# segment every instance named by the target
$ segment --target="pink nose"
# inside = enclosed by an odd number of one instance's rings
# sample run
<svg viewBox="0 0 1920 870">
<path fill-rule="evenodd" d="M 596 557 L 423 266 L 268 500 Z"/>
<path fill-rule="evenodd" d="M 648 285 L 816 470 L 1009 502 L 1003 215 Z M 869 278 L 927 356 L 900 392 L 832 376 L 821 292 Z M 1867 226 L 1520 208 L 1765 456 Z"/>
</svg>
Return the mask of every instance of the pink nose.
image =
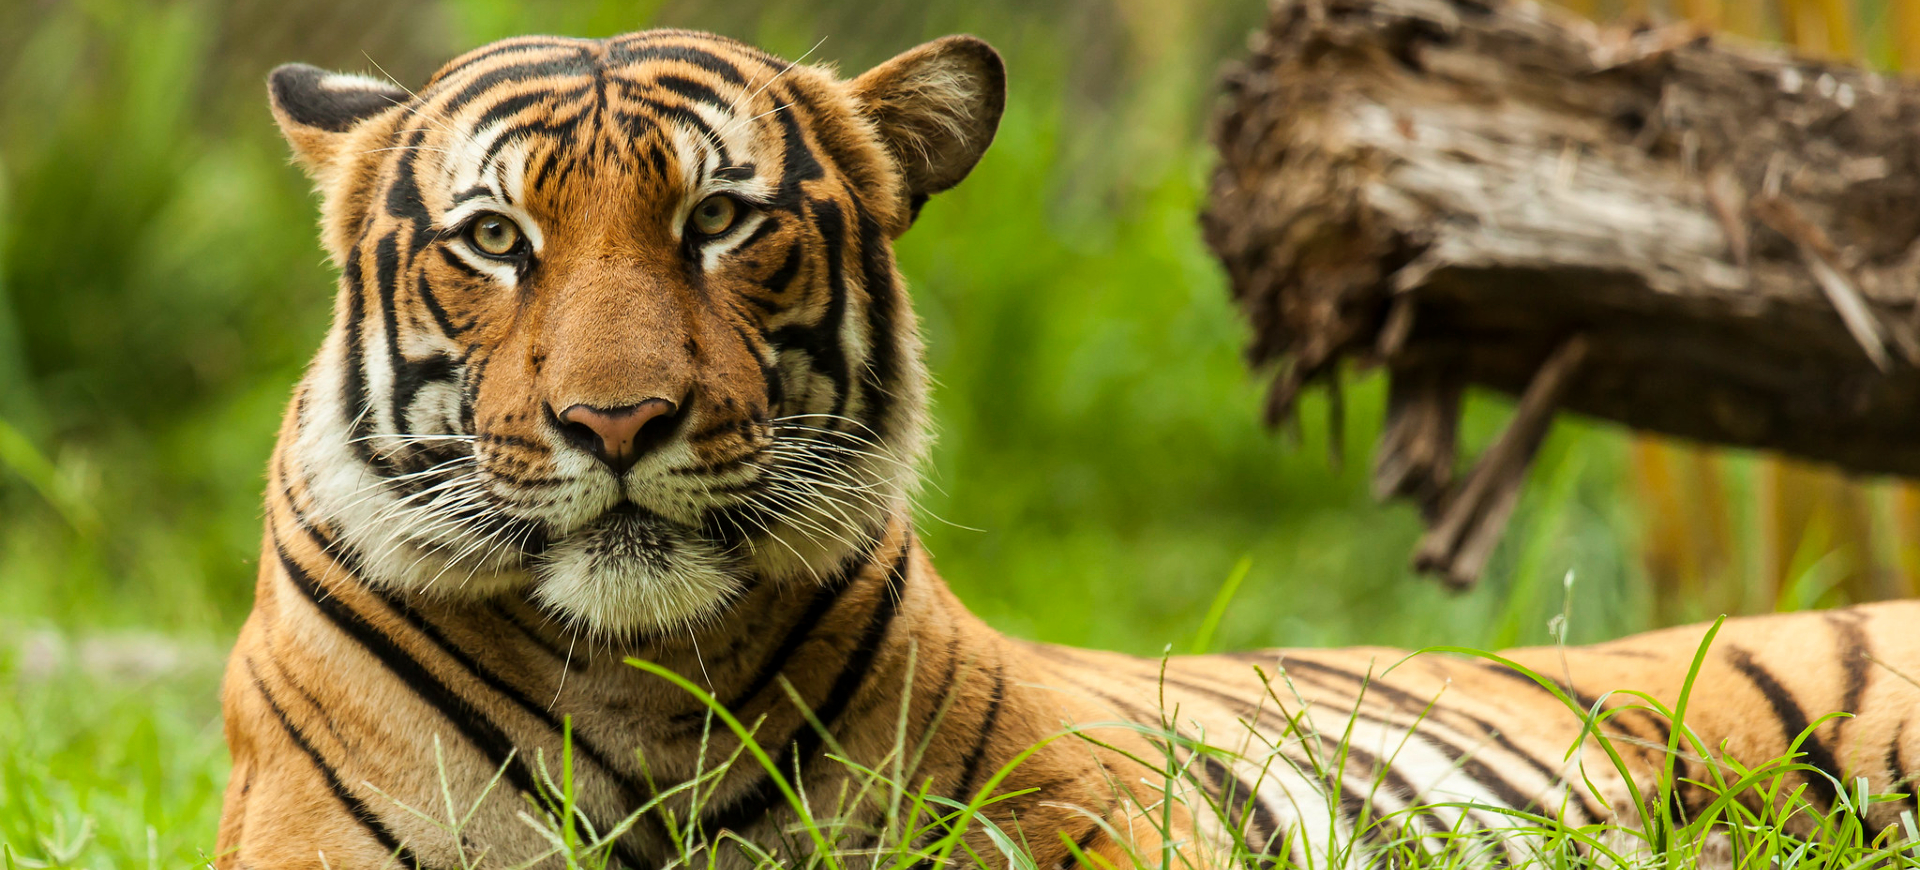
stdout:
<svg viewBox="0 0 1920 870">
<path fill-rule="evenodd" d="M 600 408 L 582 404 L 572 405 L 557 415 L 563 424 L 562 428 L 569 438 L 610 466 L 618 473 L 626 471 L 647 451 L 657 446 L 670 434 L 677 407 L 672 401 L 655 398 L 637 404 L 614 408 Z"/>
</svg>

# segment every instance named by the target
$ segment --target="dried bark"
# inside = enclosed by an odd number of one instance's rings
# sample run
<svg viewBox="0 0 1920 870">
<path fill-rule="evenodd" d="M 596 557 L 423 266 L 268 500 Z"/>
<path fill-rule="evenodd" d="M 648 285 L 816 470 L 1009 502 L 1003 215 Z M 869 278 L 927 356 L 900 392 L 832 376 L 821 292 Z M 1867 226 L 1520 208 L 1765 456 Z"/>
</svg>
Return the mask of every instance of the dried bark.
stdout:
<svg viewBox="0 0 1920 870">
<path fill-rule="evenodd" d="M 1283 421 L 1303 386 L 1331 378 L 1343 359 L 1389 369 L 1390 413 L 1376 459 L 1375 492 L 1421 499 L 1435 523 L 1417 562 L 1462 584 L 1479 572 L 1552 411 L 1565 409 L 1687 439 L 1788 452 L 1864 473 L 1920 473 L 1920 84 L 1709 39 L 1688 28 L 1607 29 L 1535 4 L 1468 0 L 1299 0 L 1276 3 L 1249 59 L 1230 73 L 1214 137 L 1221 156 L 1203 226 L 1254 329 L 1250 362 L 1277 366 L 1267 420 Z M 1510 432 L 1464 480 L 1454 481 L 1453 431 L 1465 385 L 1528 395 Z M 1542 364 L 1574 340 L 1578 363 L 1543 386 Z"/>
</svg>

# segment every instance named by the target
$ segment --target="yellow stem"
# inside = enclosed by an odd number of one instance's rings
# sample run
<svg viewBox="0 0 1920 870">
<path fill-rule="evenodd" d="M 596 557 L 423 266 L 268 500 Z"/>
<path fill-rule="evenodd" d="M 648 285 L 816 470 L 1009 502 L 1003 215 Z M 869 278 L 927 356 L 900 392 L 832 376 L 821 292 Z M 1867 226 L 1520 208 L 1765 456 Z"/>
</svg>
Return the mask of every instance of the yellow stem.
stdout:
<svg viewBox="0 0 1920 870">
<path fill-rule="evenodd" d="M 1889 0 L 1894 39 L 1895 57 L 1899 69 L 1911 71 L 1920 68 L 1920 0 Z"/>
</svg>

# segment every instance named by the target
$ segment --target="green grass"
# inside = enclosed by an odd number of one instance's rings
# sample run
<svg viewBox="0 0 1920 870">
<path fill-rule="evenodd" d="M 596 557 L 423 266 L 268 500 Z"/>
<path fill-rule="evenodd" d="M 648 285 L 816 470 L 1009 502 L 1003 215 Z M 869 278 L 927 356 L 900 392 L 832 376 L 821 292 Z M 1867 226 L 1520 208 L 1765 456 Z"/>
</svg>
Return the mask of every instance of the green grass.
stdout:
<svg viewBox="0 0 1920 870">
<path fill-rule="evenodd" d="M 17 655 L 0 662 L 0 680 L 8 699 L 0 705 L 0 841 L 21 867 L 164 868 L 191 866 L 212 849 L 227 761 L 217 711 L 217 670 L 203 664 L 187 671 L 133 680 L 107 675 L 87 676 L 67 669 L 25 674 Z"/>
<path fill-rule="evenodd" d="M 1405 567 L 1420 523 L 1407 506 L 1375 506 L 1365 494 L 1366 461 L 1385 403 L 1379 379 L 1357 376 L 1348 391 L 1343 465 L 1329 461 L 1327 402 L 1308 395 L 1297 442 L 1257 427 L 1262 383 L 1242 366 L 1243 327 L 1196 229 L 1208 162 L 1202 135 L 1217 63 L 1237 54 L 1265 4 L 1257 0 L 859 5 L 841 0 L 523 4 L 499 0 L 316 0 L 263 6 L 223 0 L 0 3 L 0 699 L 0 838 L 19 866 L 188 867 L 211 848 L 226 763 L 219 738 L 215 667 L 204 663 L 142 676 L 25 660 L 25 633 L 52 630 L 80 639 L 162 631 L 170 647 L 219 652 L 246 612 L 258 550 L 261 473 L 287 393 L 325 328 L 333 278 L 314 237 L 314 201 L 272 129 L 261 84 L 266 68 L 291 59 L 362 71 L 374 63 L 411 84 L 453 54 L 490 39 L 532 30 L 594 36 L 661 22 L 722 30 L 794 57 L 811 48 L 855 71 L 925 38 L 952 31 L 980 32 L 1008 56 L 1013 88 L 1001 137 L 970 181 L 933 202 L 898 250 L 930 342 L 939 437 L 922 506 L 924 539 L 961 598 L 998 628 L 1023 636 L 1153 655 L 1167 647 L 1366 644 L 1495 646 L 1544 641 L 1563 604 L 1560 580 L 1573 570 L 1571 640 L 1597 640 L 1649 625 L 1618 431 L 1563 422 L 1547 446 L 1487 580 L 1471 595 L 1449 596 Z M 1465 425 L 1470 448 L 1486 443 L 1504 415 L 1503 401 L 1476 398 Z M 1237 591 L 1219 594 L 1241 564 Z"/>
<path fill-rule="evenodd" d="M 611 843 L 643 814 L 656 814 L 688 867 L 710 866 L 715 851 L 766 868 L 910 867 L 953 860 L 1037 870 L 1029 832 L 988 821 L 991 805 L 1019 792 L 994 793 L 1027 758 L 1011 758 L 965 803 L 941 798 L 910 774 L 925 746 L 908 737 L 904 701 L 899 740 L 886 755 L 863 764 L 853 761 L 826 734 L 829 757 L 852 774 L 828 806 L 807 801 L 745 725 L 690 681 L 650 662 L 630 661 L 705 701 L 712 712 L 707 727 L 739 736 L 742 749 L 602 831 L 575 805 L 569 741 L 558 758 L 535 758 L 542 793 L 528 796 L 525 818 L 545 833 L 552 847 L 536 861 L 563 855 L 567 868 L 611 867 Z M 1382 866 L 1413 868 L 1478 867 L 1497 849 L 1513 849 L 1524 866 L 1551 868 L 1793 867 L 1810 868 L 1920 867 L 1920 835 L 1909 812 L 1894 829 L 1867 832 L 1858 820 L 1865 808 L 1905 796 L 1867 793 L 1863 784 L 1836 783 L 1840 800 L 1829 808 L 1803 799 L 1808 777 L 1823 775 L 1790 754 L 1749 767 L 1731 763 L 1699 767 L 1705 778 L 1687 781 L 1706 795 L 1707 807 L 1677 818 L 1664 798 L 1674 771 L 1643 787 L 1655 812 L 1646 825 L 1572 824 L 1536 810 L 1499 810 L 1505 828 L 1497 841 L 1470 824 L 1433 836 L 1415 818 L 1431 810 L 1444 814 L 1473 806 L 1441 802 L 1386 812 L 1373 809 L 1374 790 L 1366 789 L 1359 834 L 1314 832 L 1305 862 L 1285 857 L 1263 865 L 1282 870 L 1348 866 L 1368 855 Z M 200 867 L 205 847 L 178 832 L 211 822 L 218 810 L 218 782 L 208 769 L 219 748 L 211 728 L 176 730 L 192 719 L 168 708 L 199 704 L 197 681 L 176 679 L 168 689 L 135 701 L 123 685 L 78 705 L 70 691 L 30 691 L 25 715 L 0 719 L 0 736 L 19 748 L 0 769 L 6 793 L 27 798 L 0 816 L 0 867 Z M 1176 811 L 1222 823 L 1230 833 L 1230 866 L 1262 866 L 1233 822 L 1251 815 L 1196 789 L 1202 759 L 1263 767 L 1273 744 L 1232 735 L 1211 741 L 1178 735 L 1172 726 L 1177 710 L 1157 726 L 1090 722 L 1047 739 L 1084 741 L 1113 750 L 1112 729 L 1125 728 L 1147 737 L 1157 754 L 1128 756 L 1153 772 L 1143 781 L 1159 795 L 1136 818 L 1156 832 L 1167 832 Z M 771 843 L 706 832 L 699 825 L 700 807 L 732 764 L 758 766 L 771 777 L 799 820 Z M 1614 716 L 1647 711 L 1673 723 L 1668 758 L 1718 755 L 1684 724 L 1693 681 L 1714 635 L 1707 633 L 1675 707 L 1628 692 L 1603 701 L 1608 709 L 1586 709 L 1561 693 L 1553 679 L 1520 669 L 1587 722 L 1591 737 L 1631 780 L 1621 757 L 1636 748 L 1616 745 L 1606 726 Z M 1280 674 L 1267 700 L 1293 724 L 1281 735 L 1307 747 L 1322 745 Z M 1119 829 L 1110 829 L 1134 866 L 1183 870 L 1200 868 L 1172 842 L 1142 854 Z M 1337 735 L 1331 748 L 1304 756 L 1308 774 L 1339 784 L 1345 776 L 1349 732 Z M 450 803 L 402 808 L 460 838 L 472 810 Z M 48 775 L 75 761 L 100 765 L 93 776 L 70 779 Z M 1491 652 L 1433 649 L 1502 662 Z M 1828 721 L 1811 722 L 1795 746 Z M 1085 866 L 1110 869 L 1103 859 L 1086 859 Z M 1234 751 L 1226 743 L 1270 747 Z M 981 833 L 993 848 L 980 853 Z"/>
</svg>

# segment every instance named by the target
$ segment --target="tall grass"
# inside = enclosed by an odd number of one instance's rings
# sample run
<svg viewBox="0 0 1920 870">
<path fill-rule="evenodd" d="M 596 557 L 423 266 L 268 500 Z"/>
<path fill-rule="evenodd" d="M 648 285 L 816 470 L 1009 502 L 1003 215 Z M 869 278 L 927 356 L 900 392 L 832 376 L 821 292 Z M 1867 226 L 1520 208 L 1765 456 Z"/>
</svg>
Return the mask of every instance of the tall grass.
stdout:
<svg viewBox="0 0 1920 870">
<path fill-rule="evenodd" d="M 1514 669 L 1552 695 L 1583 729 L 1566 754 L 1587 758 L 1576 777 L 1585 782 L 1617 772 L 1644 799 L 1643 812 L 1600 822 L 1572 823 L 1554 806 L 1494 807 L 1447 798 L 1446 783 L 1395 810 L 1409 795 L 1388 793 L 1354 757 L 1376 757 L 1389 766 L 1413 739 L 1409 731 L 1363 747 L 1338 703 L 1316 715 L 1347 723 L 1336 732 L 1324 731 L 1281 667 L 1260 673 L 1269 686 L 1262 730 L 1243 720 L 1244 734 L 1208 734 L 1183 726 L 1178 708 L 1161 710 L 1159 722 L 1086 722 L 1064 728 L 998 767 L 973 795 L 943 798 L 916 772 L 927 745 L 903 699 L 895 742 L 876 757 L 854 757 L 822 729 L 835 788 L 796 780 L 756 738 L 754 729 L 685 677 L 647 661 L 629 660 L 630 665 L 669 682 L 706 704 L 708 733 L 731 732 L 739 748 L 678 784 L 661 784 L 657 795 L 603 830 L 580 808 L 569 738 L 558 757 L 535 756 L 537 793 L 524 795 L 519 821 L 544 836 L 548 848 L 516 864 L 604 870 L 614 865 L 612 844 L 645 816 L 669 839 L 668 866 L 830 870 L 966 865 L 1038 870 L 1059 841 L 1084 868 L 1321 870 L 1346 867 L 1457 868 L 1512 866 L 1574 870 L 1688 870 L 1729 867 L 1821 868 L 1920 867 L 1920 831 L 1910 810 L 1888 828 L 1867 828 L 1864 819 L 1880 805 L 1905 806 L 1906 795 L 1870 793 L 1864 781 L 1834 783 L 1832 804 L 1807 799 L 1809 778 L 1829 775 L 1803 761 L 1798 749 L 1833 717 L 1809 723 L 1781 756 L 1743 765 L 1725 758 L 1686 723 L 1695 680 L 1713 642 L 1717 624 L 1697 646 L 1679 696 L 1671 706 L 1639 692 L 1613 692 L 1587 707 L 1565 694 L 1557 681 L 1488 652 L 1452 646 L 1421 651 L 1478 658 Z M 1054 741 L 1077 741 L 1123 755 L 1145 772 L 1136 780 L 1103 773 L 1115 800 L 1092 819 L 1120 849 L 1120 861 L 1086 853 L 1058 832 L 1025 829 L 995 805 L 1024 794 L 1021 767 L 1033 752 Z M 791 823 L 766 839 L 704 829 L 702 812 L 734 765 L 745 765 L 772 781 Z M 445 802 L 391 807 L 439 829 L 464 851 L 476 809 L 501 785 L 499 773 L 471 802 L 446 788 L 445 759 L 435 743 Z M 17 865 L 64 867 L 98 847 L 95 828 L 55 825 Z M 1650 748 L 1610 726 L 1621 715 L 1651 716 L 1671 724 L 1667 745 Z M 1211 770 L 1232 769 L 1252 790 L 1246 795 L 1218 793 Z M 1402 710 L 1395 727 L 1415 729 L 1443 699 L 1435 696 L 1425 711 Z M 1325 794 L 1286 788 L 1280 770 L 1329 786 Z M 1255 837 L 1249 820 L 1278 817 L 1284 826 L 1265 842 Z M 158 827 L 148 826 L 148 866 L 162 866 Z M 1651 748 L 1667 760 L 1650 768 L 1627 761 Z M 1121 748 L 1116 735 L 1145 738 L 1146 754 Z M 486 866 L 484 852 L 461 852 L 458 867 Z M 133 753 L 146 767 L 159 768 L 149 744 Z M 1691 794 L 1684 810 L 1673 795 L 1683 785 Z M 1278 813 L 1252 813 L 1256 799 Z M 1405 661 L 1384 663 L 1383 679 Z M 1371 689 L 1360 686 L 1356 709 Z M 1357 809 L 1340 795 L 1357 795 Z"/>
</svg>

